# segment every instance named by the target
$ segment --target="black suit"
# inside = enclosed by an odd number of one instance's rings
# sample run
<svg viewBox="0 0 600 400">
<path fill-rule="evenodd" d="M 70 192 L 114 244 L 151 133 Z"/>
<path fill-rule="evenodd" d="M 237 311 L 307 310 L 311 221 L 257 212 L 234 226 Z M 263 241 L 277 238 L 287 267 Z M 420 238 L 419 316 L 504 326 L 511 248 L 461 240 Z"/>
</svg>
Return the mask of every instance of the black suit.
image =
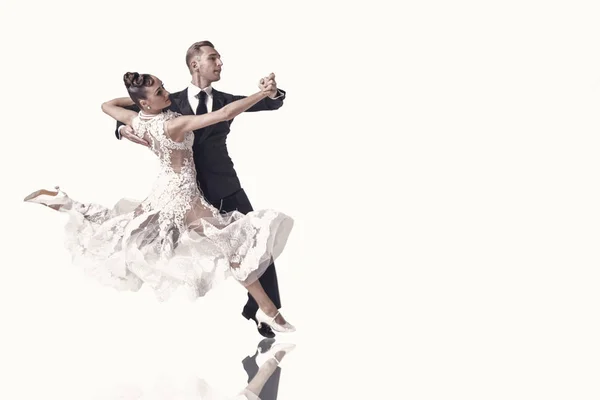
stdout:
<svg viewBox="0 0 600 400">
<path fill-rule="evenodd" d="M 228 153 L 226 142 L 233 120 L 218 123 L 195 131 L 195 136 L 193 148 L 198 185 L 206 199 L 214 206 L 224 212 L 229 212 L 235 210 L 245 214 L 253 210 L 251 203 L 242 188 L 232 161 Z M 276 273 L 274 264 L 271 264 L 259 279 L 265 291 L 269 296 L 277 308 L 281 307 Z M 188 88 L 182 91 L 170 94 L 171 104 L 170 109 L 184 115 L 194 115 L 188 100 Z M 285 95 L 284 90 L 279 90 L 280 97 L 276 99 L 265 98 L 246 111 L 259 111 L 276 110 L 282 106 Z M 246 96 L 236 96 L 213 89 L 212 112 L 234 101 L 244 98 Z M 254 299 L 248 294 L 248 301 L 245 306 L 242 314 L 247 318 L 254 318 L 258 307 Z M 118 123 L 116 135 L 119 139 L 118 128 L 122 123 Z M 140 109 L 134 106 L 130 108 L 136 112 Z"/>
</svg>

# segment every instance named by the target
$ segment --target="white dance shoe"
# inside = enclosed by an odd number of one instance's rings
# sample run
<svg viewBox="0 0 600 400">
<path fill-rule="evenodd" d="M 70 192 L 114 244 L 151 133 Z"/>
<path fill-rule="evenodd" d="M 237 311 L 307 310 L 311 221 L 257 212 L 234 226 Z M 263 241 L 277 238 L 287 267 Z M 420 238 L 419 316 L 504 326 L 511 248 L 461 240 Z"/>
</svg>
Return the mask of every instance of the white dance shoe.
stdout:
<svg viewBox="0 0 600 400">
<path fill-rule="evenodd" d="M 256 313 L 256 319 L 258 323 L 258 328 L 263 324 L 270 326 L 272 330 L 279 332 L 286 333 L 294 332 L 296 329 L 293 325 L 288 322 L 282 325 L 277 323 L 274 319 L 279 315 L 279 311 L 272 317 L 267 315 L 259 308 Z"/>
<path fill-rule="evenodd" d="M 24 198 L 24 202 L 29 202 L 41 204 L 57 210 L 62 207 L 69 206 L 71 205 L 71 199 L 69 199 L 65 192 L 61 191 L 59 187 L 55 186 L 55 191 L 50 190 L 42 189 L 35 191 Z"/>
<path fill-rule="evenodd" d="M 292 351 L 296 346 L 295 344 L 287 343 L 277 343 L 272 346 L 269 350 L 263 353 L 258 354 L 255 359 L 257 366 L 261 366 L 270 359 L 274 359 L 278 366 L 281 361 L 277 359 L 275 355 L 280 352 L 284 352 L 286 355 Z"/>
</svg>

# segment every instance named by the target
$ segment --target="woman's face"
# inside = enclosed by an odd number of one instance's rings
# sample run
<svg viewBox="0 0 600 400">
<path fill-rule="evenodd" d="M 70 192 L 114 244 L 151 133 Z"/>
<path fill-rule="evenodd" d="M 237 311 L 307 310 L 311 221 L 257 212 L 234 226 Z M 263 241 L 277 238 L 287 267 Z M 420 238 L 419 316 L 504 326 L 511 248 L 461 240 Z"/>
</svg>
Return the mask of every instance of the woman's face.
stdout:
<svg viewBox="0 0 600 400">
<path fill-rule="evenodd" d="M 169 98 L 169 92 L 165 89 L 162 81 L 156 77 L 152 75 L 154 82 L 152 86 L 146 88 L 146 99 L 142 100 L 141 103 L 143 105 L 144 111 L 153 111 L 158 112 L 166 108 L 171 104 L 171 100 Z M 147 109 L 149 105 L 150 109 Z"/>
</svg>

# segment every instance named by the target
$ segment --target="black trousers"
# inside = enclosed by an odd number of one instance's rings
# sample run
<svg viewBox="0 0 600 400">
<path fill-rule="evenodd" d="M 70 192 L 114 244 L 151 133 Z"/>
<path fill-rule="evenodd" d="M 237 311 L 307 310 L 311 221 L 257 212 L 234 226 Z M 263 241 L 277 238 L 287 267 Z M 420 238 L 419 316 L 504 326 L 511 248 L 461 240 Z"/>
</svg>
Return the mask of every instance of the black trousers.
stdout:
<svg viewBox="0 0 600 400">
<path fill-rule="evenodd" d="M 229 196 L 214 202 L 211 201 L 212 205 L 222 212 L 230 212 L 236 210 L 244 214 L 246 214 L 253 210 L 252 206 L 244 190 L 240 190 Z M 259 280 L 265 291 L 278 309 L 281 308 L 280 298 L 277 277 L 274 262 L 265 271 Z M 252 296 L 248 292 L 248 300 L 242 311 L 242 315 L 248 319 L 255 319 L 255 315 L 258 309 L 258 305 Z"/>
</svg>

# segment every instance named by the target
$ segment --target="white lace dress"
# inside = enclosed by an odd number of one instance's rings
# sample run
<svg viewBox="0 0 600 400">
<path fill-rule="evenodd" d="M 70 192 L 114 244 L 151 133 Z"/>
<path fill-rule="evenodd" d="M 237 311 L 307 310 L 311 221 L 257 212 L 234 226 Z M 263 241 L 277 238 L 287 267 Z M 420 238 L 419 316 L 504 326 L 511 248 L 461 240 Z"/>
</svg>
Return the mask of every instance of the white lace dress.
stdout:
<svg viewBox="0 0 600 400">
<path fill-rule="evenodd" d="M 104 283 L 121 290 L 137 290 L 144 284 L 149 285 L 160 300 L 166 300 L 175 290 L 184 289 L 193 298 L 205 295 L 217 283 L 231 276 L 246 285 L 258 279 L 270 264 L 283 250 L 294 223 L 289 216 L 275 210 L 257 210 L 245 215 L 236 211 L 223 215 L 205 200 L 198 188 L 192 150 L 194 132 L 187 133 L 183 142 L 175 142 L 166 136 L 164 130 L 164 122 L 180 115 L 169 110 L 151 118 L 136 117 L 132 124 L 135 134 L 149 141 L 151 150 L 160 159 L 160 171 L 150 195 L 142 202 L 122 199 L 111 209 L 96 204 L 84 203 L 69 198 L 70 205 L 60 209 L 70 215 L 67 230 L 66 244 L 73 256 L 74 262 Z"/>
</svg>

